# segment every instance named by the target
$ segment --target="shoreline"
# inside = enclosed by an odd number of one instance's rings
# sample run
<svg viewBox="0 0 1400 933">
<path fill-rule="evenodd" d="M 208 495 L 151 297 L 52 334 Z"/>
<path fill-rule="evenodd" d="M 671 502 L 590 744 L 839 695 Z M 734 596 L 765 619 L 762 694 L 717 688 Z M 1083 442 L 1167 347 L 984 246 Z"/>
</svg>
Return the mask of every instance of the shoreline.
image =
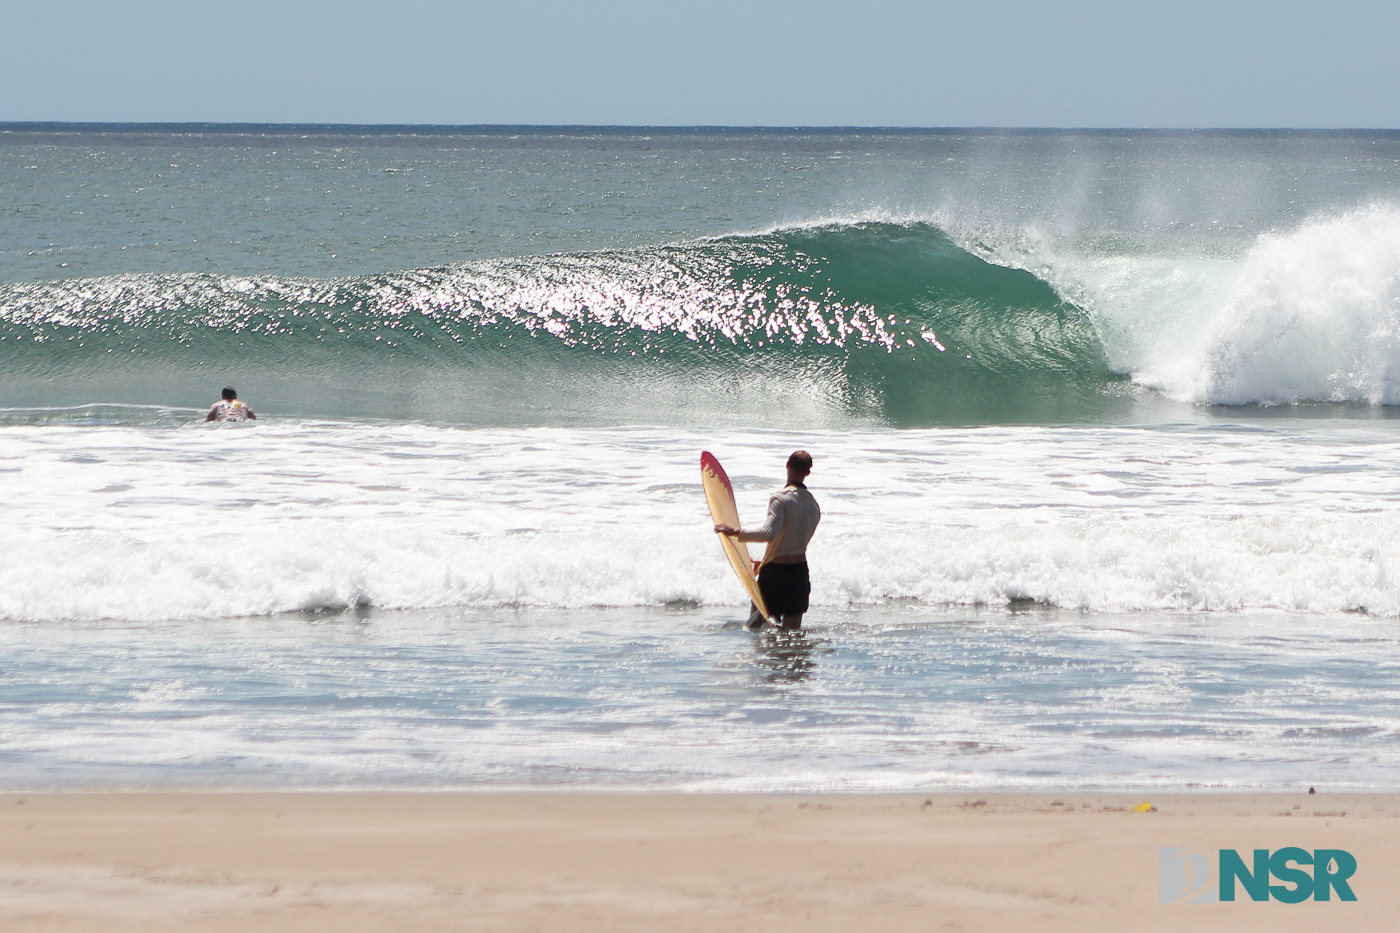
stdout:
<svg viewBox="0 0 1400 933">
<path fill-rule="evenodd" d="M 1400 901 L 1386 872 L 1400 854 L 1400 793 L 1246 793 L 1219 791 L 1156 794 L 964 792 L 921 794 L 725 794 L 627 793 L 570 791 L 377 791 L 68 792 L 0 795 L 0 924 L 38 930 L 244 930 L 256 925 L 282 930 L 685 930 L 1014 929 L 1031 922 L 1038 929 L 1308 929 L 1343 920 L 1354 929 L 1388 929 Z M 1163 904 L 1158 899 L 1158 848 L 1183 845 L 1195 852 L 1291 847 L 1344 849 L 1357 857 L 1356 902 L 1263 903 Z"/>
</svg>

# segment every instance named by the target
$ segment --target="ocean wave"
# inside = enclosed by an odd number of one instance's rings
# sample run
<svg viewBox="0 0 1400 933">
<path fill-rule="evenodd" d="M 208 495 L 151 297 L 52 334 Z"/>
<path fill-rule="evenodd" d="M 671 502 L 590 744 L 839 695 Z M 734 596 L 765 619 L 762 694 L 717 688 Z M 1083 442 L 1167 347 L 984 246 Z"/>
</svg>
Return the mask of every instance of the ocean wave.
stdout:
<svg viewBox="0 0 1400 933">
<path fill-rule="evenodd" d="M 704 530 L 640 535 L 618 548 L 601 549 L 583 532 L 464 538 L 437 532 L 418 534 L 384 524 L 330 525 L 308 524 L 195 534 L 159 541 L 116 532 L 84 531 L 61 535 L 7 533 L 0 542 L 6 568 L 0 575 L 0 619 L 29 622 L 224 618 L 369 608 L 551 609 L 717 607 L 738 615 L 743 599 Z M 1349 517 L 1342 520 L 1091 520 L 1029 530 L 1018 524 L 923 534 L 904 529 L 890 544 L 869 537 L 823 542 L 814 549 L 813 617 L 849 608 L 1049 607 L 1099 613 L 1275 611 L 1314 614 L 1350 612 L 1393 618 L 1400 613 L 1390 550 L 1372 543 L 1396 532 L 1395 521 Z M 224 555 L 238 555 L 236 568 L 224 565 Z"/>
<path fill-rule="evenodd" d="M 906 219 L 846 219 L 656 247 L 497 260 L 336 280 L 193 275 L 136 275 L 0 286 L 0 398 L 23 405 L 94 402 L 181 406 L 204 403 L 212 381 L 238 379 L 257 387 L 263 406 L 294 413 L 399 417 L 435 398 L 471 398 L 480 404 L 440 406 L 427 416 L 494 423 L 616 422 L 618 418 L 689 424 L 705 412 L 727 411 L 736 423 L 829 423 L 838 415 L 901 425 L 1098 420 L 1131 407 L 1132 384 L 1188 404 L 1239 406 L 1322 402 L 1393 406 L 1400 397 L 1400 207 L 1380 205 L 1324 217 L 1231 246 L 1192 237 L 1140 244 L 1052 242 L 1027 230 L 991 231 Z M 327 409 L 321 402 L 328 386 L 351 398 Z"/>
<path fill-rule="evenodd" d="M 1335 217 L 1318 219 L 1290 232 L 1263 235 L 1231 272 L 1217 280 L 1204 302 L 1209 310 L 1204 324 L 1170 351 L 1156 353 L 1138 373 L 1138 380 L 1183 400 L 1231 405 L 1248 403 L 1281 404 L 1306 401 L 1361 402 L 1377 405 L 1400 405 L 1400 208 L 1372 207 Z"/>
<path fill-rule="evenodd" d="M 733 391 L 735 371 L 758 369 L 836 400 L 846 411 L 903 424 L 1071 416 L 1114 381 L 1087 316 L 1030 273 L 990 263 L 958 246 L 941 229 L 926 223 L 862 222 L 798 228 L 669 246 L 469 263 L 445 268 L 328 281 L 198 275 L 137 275 L 7 286 L 0 290 L 0 351 L 9 379 L 90 375 L 94 369 L 127 375 L 120 402 L 163 404 L 138 383 L 214 365 L 225 371 L 263 372 L 289 366 L 356 386 L 377 372 L 387 384 L 427 372 L 447 386 L 463 372 L 531 367 L 541 378 L 507 392 L 526 423 L 548 408 L 568 373 L 670 375 L 682 397 L 723 382 Z"/>
<path fill-rule="evenodd" d="M 1191 237 L 1178 238 L 1168 246 L 1127 251 L 1060 248 L 1042 243 L 1011 260 L 1040 266 L 1042 274 L 1090 315 L 1112 369 L 1174 400 L 1201 405 L 1283 405 L 1320 402 L 1391 406 L 1400 404 L 1400 206 L 1381 204 L 1314 218 L 1294 228 L 1269 232 L 1230 248 Z"/>
<path fill-rule="evenodd" d="M 311 519 L 202 529 L 186 524 L 164 537 L 115 529 L 41 530 L 9 529 L 0 534 L 0 621 L 194 620 L 369 608 L 394 610 L 437 607 L 571 610 L 617 607 L 709 606 L 739 613 L 744 599 L 703 522 L 638 532 L 600 548 L 597 534 L 574 529 L 504 530 L 463 535 L 436 528 L 418 531 L 387 520 L 322 521 Z M 825 611 L 869 607 L 1013 607 L 1032 604 L 1071 610 L 1130 613 L 1276 611 L 1307 614 L 1352 612 L 1391 618 L 1400 614 L 1393 541 L 1398 523 L 1390 516 L 1145 516 L 1080 518 L 1032 526 L 1012 520 L 973 527 L 905 525 L 855 528 L 814 543 L 814 619 Z"/>
<path fill-rule="evenodd" d="M 1396 499 L 1400 447 L 1391 431 L 1368 428 L 993 427 L 780 432 L 659 428 L 460 429 L 448 426 L 270 421 L 257 425 L 150 427 L 116 424 L 0 425 L 0 468 L 6 481 L 8 522 L 0 523 L 0 619 L 21 621 L 205 619 L 344 609 L 660 607 L 675 603 L 741 609 L 745 599 L 714 538 L 698 483 L 698 453 L 706 445 L 723 455 L 743 518 L 760 516 L 787 452 L 800 444 L 818 455 L 812 484 L 825 513 L 810 553 L 817 610 L 899 605 L 916 607 L 1040 605 L 1099 612 L 1242 611 L 1400 616 Z"/>
</svg>

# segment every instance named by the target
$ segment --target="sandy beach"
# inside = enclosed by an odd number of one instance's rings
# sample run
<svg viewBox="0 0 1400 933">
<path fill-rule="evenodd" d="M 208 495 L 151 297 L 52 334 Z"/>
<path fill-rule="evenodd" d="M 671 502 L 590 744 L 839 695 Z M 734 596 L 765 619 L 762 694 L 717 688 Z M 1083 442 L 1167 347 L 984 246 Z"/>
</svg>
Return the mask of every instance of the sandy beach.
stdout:
<svg viewBox="0 0 1400 933">
<path fill-rule="evenodd" d="M 1107 930 L 1300 930 L 1341 923 L 1358 930 L 1391 929 L 1400 897 L 1388 876 L 1400 856 L 1400 798 L 1393 795 L 1201 794 L 1163 796 L 958 794 L 849 796 L 399 792 L 395 793 L 90 793 L 0 795 L 0 927 L 9 930 L 562 930 Z M 1158 893 L 1158 849 L 1180 845 L 1213 856 L 1219 848 L 1342 848 L 1356 856 L 1355 902 L 1255 903 L 1161 904 Z"/>
</svg>

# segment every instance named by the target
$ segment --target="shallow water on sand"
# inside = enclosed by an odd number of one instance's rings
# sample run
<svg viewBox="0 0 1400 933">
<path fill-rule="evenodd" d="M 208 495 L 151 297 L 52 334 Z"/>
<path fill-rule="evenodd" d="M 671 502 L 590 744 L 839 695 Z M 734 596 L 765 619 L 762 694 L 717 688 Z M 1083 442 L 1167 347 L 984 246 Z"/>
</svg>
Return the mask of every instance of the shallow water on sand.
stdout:
<svg viewBox="0 0 1400 933">
<path fill-rule="evenodd" d="M 0 772 L 4 789 L 103 787 L 589 787 L 728 791 L 907 790 L 950 788 L 1392 788 L 1400 756 L 1400 641 L 1390 623 L 1356 617 L 1153 615 L 1127 617 L 1051 610 L 935 612 L 917 608 L 822 612 L 799 635 L 751 634 L 734 625 L 735 612 L 679 607 L 664 610 L 356 612 L 214 622 L 202 625 L 40 624 L 0 628 Z"/>
</svg>

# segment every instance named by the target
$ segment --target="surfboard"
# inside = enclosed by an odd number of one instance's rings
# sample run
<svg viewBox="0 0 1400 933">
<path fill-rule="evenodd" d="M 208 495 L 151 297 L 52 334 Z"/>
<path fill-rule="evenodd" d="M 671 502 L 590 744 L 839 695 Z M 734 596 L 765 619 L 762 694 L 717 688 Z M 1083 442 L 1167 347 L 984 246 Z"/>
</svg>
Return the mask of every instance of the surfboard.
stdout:
<svg viewBox="0 0 1400 933">
<path fill-rule="evenodd" d="M 701 453 L 701 472 L 702 484 L 714 524 L 725 524 L 736 528 L 741 527 L 731 483 L 719 461 L 709 451 Z M 771 619 L 758 586 L 753 563 L 745 543 L 732 536 L 717 533 L 728 561 L 759 613 L 766 619 Z"/>
</svg>

